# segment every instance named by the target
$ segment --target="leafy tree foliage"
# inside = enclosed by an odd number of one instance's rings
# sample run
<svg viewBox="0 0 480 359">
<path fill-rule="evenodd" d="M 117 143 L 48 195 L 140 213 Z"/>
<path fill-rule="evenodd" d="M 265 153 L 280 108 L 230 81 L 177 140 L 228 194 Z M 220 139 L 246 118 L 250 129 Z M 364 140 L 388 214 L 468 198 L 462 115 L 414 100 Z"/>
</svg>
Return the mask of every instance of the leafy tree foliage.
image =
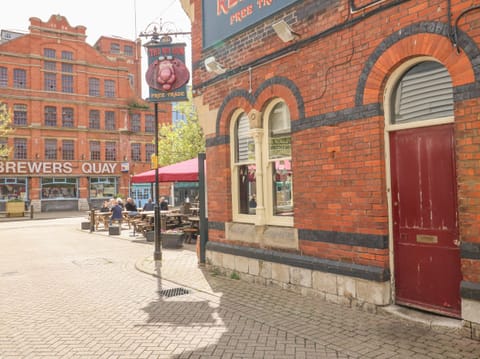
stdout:
<svg viewBox="0 0 480 359">
<path fill-rule="evenodd" d="M 0 139 L 5 139 L 8 134 L 12 131 L 11 124 L 11 117 L 10 113 L 7 108 L 6 104 L 0 104 Z M 10 150 L 8 147 L 4 147 L 0 145 L 0 157 L 4 158 L 8 156 Z"/>
<path fill-rule="evenodd" d="M 164 166 L 172 164 L 197 157 L 198 153 L 205 152 L 205 138 L 190 94 L 188 102 L 180 102 L 175 105 L 175 110 L 184 115 L 185 119 L 180 121 L 174 125 L 170 124 L 164 124 L 159 127 L 159 166 Z"/>
</svg>

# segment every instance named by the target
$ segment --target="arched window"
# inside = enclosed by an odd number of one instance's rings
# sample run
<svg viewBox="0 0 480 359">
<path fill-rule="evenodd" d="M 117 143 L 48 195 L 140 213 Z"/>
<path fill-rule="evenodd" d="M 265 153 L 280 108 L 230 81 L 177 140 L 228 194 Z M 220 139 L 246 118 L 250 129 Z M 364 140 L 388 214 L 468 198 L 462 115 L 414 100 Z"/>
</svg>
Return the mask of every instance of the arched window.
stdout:
<svg viewBox="0 0 480 359">
<path fill-rule="evenodd" d="M 440 63 L 433 61 L 425 61 L 415 65 L 405 72 L 398 82 L 393 90 L 390 117 L 391 124 L 400 124 L 419 121 L 442 119 L 448 117 L 453 117 L 453 97 L 452 82 L 449 74 L 446 68 Z"/>
<path fill-rule="evenodd" d="M 267 157 L 265 162 L 267 167 L 265 174 L 267 191 L 266 198 L 266 207 L 267 221 L 274 224 L 290 224 L 291 220 L 284 220 L 275 217 L 293 217 L 293 182 L 291 136 L 291 125 L 290 112 L 285 102 L 279 100 L 275 100 L 266 108 L 265 115 L 269 131 L 265 131 L 267 148 Z"/>
<path fill-rule="evenodd" d="M 232 180 L 233 188 L 232 192 L 233 212 L 238 215 L 253 215 L 256 211 L 256 196 L 257 190 L 255 173 L 256 173 L 255 153 L 254 140 L 250 133 L 250 129 L 248 117 L 245 112 L 238 113 L 234 122 L 233 131 L 234 146 L 233 153 L 233 167 Z"/>
<path fill-rule="evenodd" d="M 264 225 L 293 226 L 293 183 L 290 110 L 282 99 L 276 99 L 268 103 L 263 112 L 261 123 L 254 123 L 255 128 L 250 128 L 250 121 L 248 115 L 242 110 L 236 111 L 232 117 L 230 132 L 231 137 L 232 191 L 232 205 L 234 221 Z"/>
</svg>

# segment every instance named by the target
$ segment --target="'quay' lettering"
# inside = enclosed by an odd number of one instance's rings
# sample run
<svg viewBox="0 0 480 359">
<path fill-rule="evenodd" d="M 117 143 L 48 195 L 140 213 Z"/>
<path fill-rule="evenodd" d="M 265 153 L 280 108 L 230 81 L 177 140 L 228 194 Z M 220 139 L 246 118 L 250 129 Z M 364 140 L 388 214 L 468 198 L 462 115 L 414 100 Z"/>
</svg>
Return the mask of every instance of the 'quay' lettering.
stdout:
<svg viewBox="0 0 480 359">
<path fill-rule="evenodd" d="M 117 163 L 85 163 L 82 165 L 82 169 L 83 173 L 92 174 L 110 173 L 111 174 L 115 173 L 115 168 L 116 170 Z"/>
</svg>

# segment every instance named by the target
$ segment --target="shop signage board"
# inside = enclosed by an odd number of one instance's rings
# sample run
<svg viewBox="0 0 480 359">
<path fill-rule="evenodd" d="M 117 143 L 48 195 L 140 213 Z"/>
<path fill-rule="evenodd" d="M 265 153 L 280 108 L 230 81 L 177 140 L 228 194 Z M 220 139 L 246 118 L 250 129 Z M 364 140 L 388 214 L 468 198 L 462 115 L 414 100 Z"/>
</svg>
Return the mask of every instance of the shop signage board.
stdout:
<svg viewBox="0 0 480 359">
<path fill-rule="evenodd" d="M 119 172 L 119 168 L 118 163 L 108 163 L 98 162 L 100 163 L 85 162 L 80 164 L 72 162 L 26 161 L 0 161 L 0 175 L 57 175 L 78 174 L 79 172 L 83 174 L 114 174 Z"/>
<path fill-rule="evenodd" d="M 234 35 L 259 22 L 285 8 L 299 1 L 300 0 L 207 0 L 202 1 L 203 19 L 203 47 L 208 48 Z"/>
<path fill-rule="evenodd" d="M 146 45 L 148 56 L 148 68 L 145 77 L 147 83 L 149 87 L 149 102 L 175 102 L 188 100 L 187 93 L 187 84 L 190 78 L 190 74 L 185 64 L 185 43 L 171 43 L 171 37 L 165 37 L 167 41 L 151 42 Z"/>
</svg>

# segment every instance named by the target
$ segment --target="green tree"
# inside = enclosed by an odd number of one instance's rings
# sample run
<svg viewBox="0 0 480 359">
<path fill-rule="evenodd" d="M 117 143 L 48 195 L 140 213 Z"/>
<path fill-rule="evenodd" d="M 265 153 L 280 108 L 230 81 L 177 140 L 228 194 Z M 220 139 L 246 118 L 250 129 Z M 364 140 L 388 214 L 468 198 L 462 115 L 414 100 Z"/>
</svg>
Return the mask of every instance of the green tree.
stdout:
<svg viewBox="0 0 480 359">
<path fill-rule="evenodd" d="M 175 105 L 175 110 L 185 116 L 185 121 L 179 121 L 176 125 L 168 124 L 164 124 L 159 127 L 159 166 L 164 166 L 197 157 L 198 153 L 205 151 L 205 140 L 202 128 L 201 128 L 198 117 L 193 104 L 191 94 L 189 94 L 189 101 L 185 102 L 180 102 Z"/>
<path fill-rule="evenodd" d="M 6 146 L 2 145 L 3 142 L 2 139 L 6 139 L 6 136 L 12 131 L 11 124 L 11 117 L 10 113 L 7 108 L 6 104 L 0 104 L 0 158 L 4 158 L 8 156 L 10 149 Z"/>
</svg>

